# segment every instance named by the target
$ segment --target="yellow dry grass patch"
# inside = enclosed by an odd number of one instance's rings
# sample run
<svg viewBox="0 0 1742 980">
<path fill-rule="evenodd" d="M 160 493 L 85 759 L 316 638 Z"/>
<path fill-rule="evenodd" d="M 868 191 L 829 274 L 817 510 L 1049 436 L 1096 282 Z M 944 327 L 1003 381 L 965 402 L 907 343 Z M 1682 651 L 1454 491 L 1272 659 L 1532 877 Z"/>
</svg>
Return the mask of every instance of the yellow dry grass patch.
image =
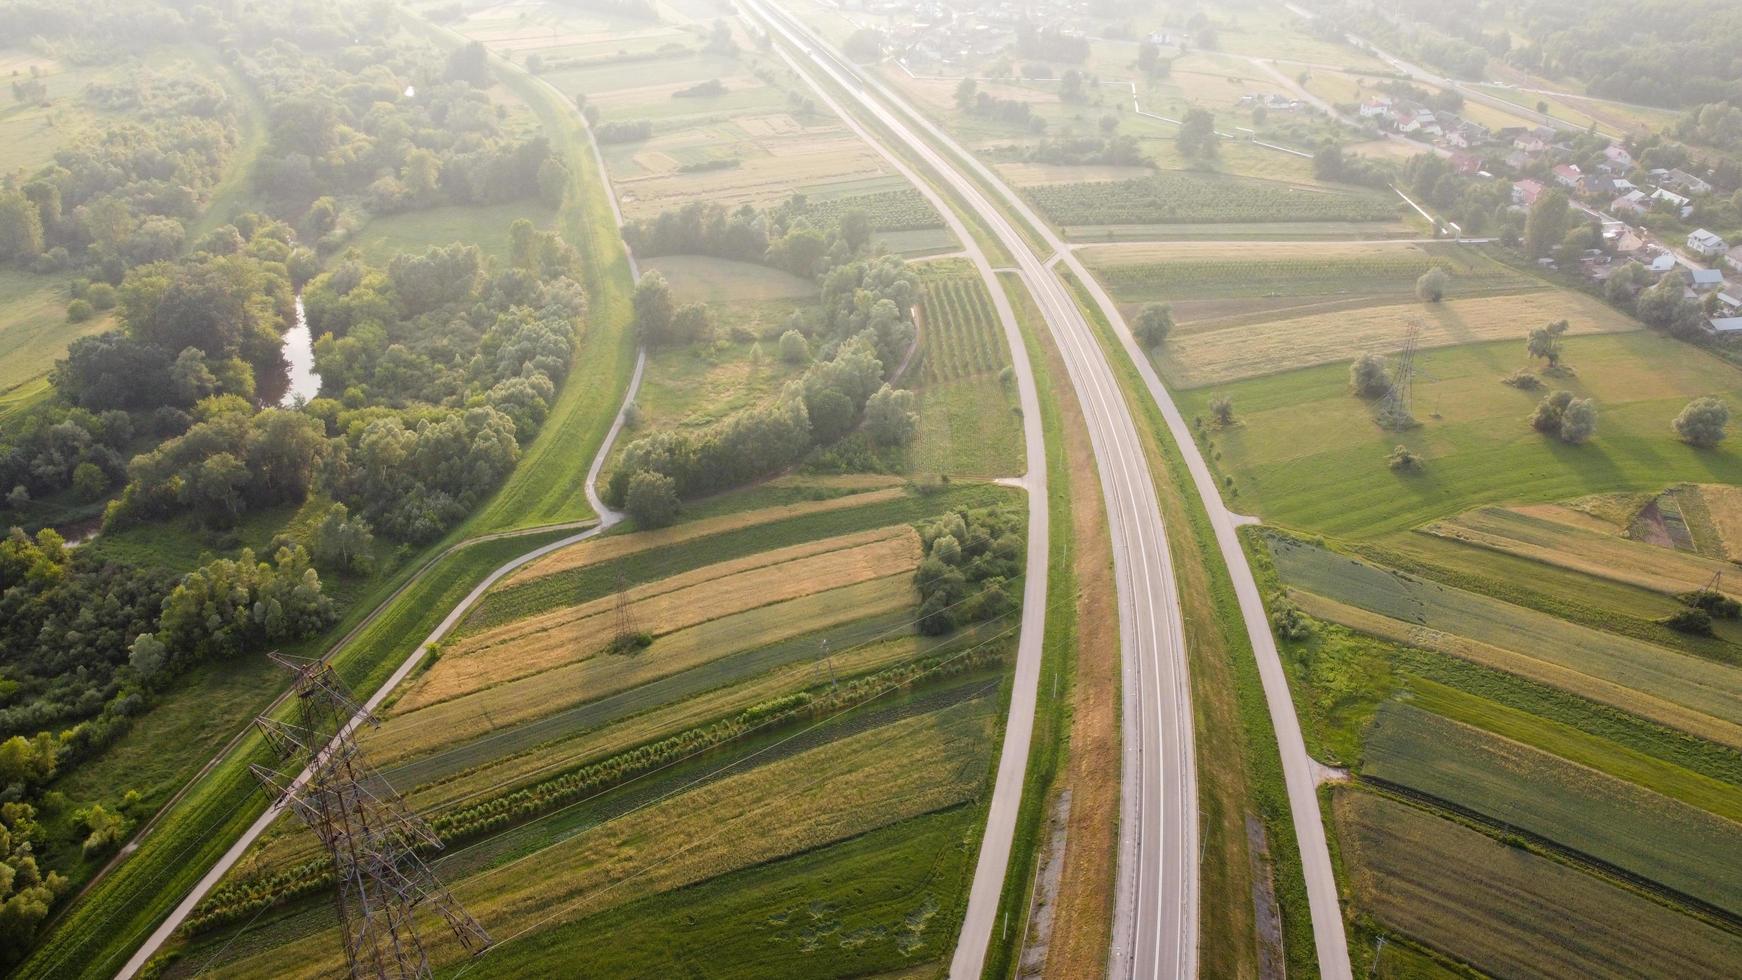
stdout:
<svg viewBox="0 0 1742 980">
<path fill-rule="evenodd" d="M 1722 543 L 1726 555 L 1732 559 L 1742 558 L 1742 486 L 1707 484 L 1697 488 L 1706 506 L 1713 525 Z"/>
<path fill-rule="evenodd" d="M 407 795 L 414 808 L 421 812 L 467 797 L 482 790 L 524 784 L 566 768 L 602 758 L 714 721 L 780 696 L 814 686 L 820 680 L 816 660 L 785 665 L 743 683 L 710 691 L 571 739 L 545 745 L 478 770 L 418 788 Z M 926 647 L 924 638 L 911 634 L 830 653 L 830 663 L 836 675 L 851 676 L 874 671 L 911 659 Z"/>
<path fill-rule="evenodd" d="M 983 784 L 995 731 L 994 699 L 984 698 L 886 725 L 670 798 L 552 845 L 521 861 L 446 884 L 469 911 L 500 935 L 575 920 L 614 906 L 832 843 L 971 799 Z M 324 977 L 344 972 L 340 944 L 328 929 L 226 966 L 226 975 L 241 977 Z M 451 934 L 436 923 L 420 923 L 433 963 L 451 963 L 463 956 Z"/>
<path fill-rule="evenodd" d="M 756 138 L 764 138 L 793 135 L 803 132 L 804 126 L 789 114 L 782 112 L 762 115 L 739 117 L 733 120 L 734 124 L 747 134 Z"/>
<path fill-rule="evenodd" d="M 1631 712 L 1660 724 L 1737 748 L 1742 748 L 1742 726 L 1577 669 L 1420 625 L 1394 619 L 1304 591 L 1290 591 L 1307 613 L 1384 639 L 1453 656 L 1542 683 Z"/>
<path fill-rule="evenodd" d="M 797 189 L 883 176 L 887 171 L 883 163 L 862 144 L 850 138 L 793 139 L 760 147 L 768 155 L 745 157 L 736 168 L 696 173 L 657 174 L 623 179 L 617 182 L 626 218 L 651 217 L 682 202 L 705 199 L 729 208 L 748 203 L 758 205 L 786 199 Z"/>
<path fill-rule="evenodd" d="M 1184 386 L 1198 386 L 1351 359 L 1363 353 L 1394 354 L 1402 345 L 1411 320 L 1423 324 L 1420 346 L 1430 348 L 1509 339 L 1521 340 L 1529 328 L 1560 319 L 1568 320 L 1573 335 L 1630 331 L 1639 325 L 1591 297 L 1560 290 L 1542 290 L 1518 294 L 1466 298 L 1435 304 L 1392 304 L 1252 323 L 1216 324 L 1210 321 L 1176 331 L 1162 349 L 1161 363 L 1174 382 Z"/>
<path fill-rule="evenodd" d="M 1615 536 L 1595 517 L 1557 506 L 1518 509 L 1484 508 L 1429 525 L 1424 530 L 1438 536 L 1663 593 L 1673 594 L 1701 588 L 1725 571 L 1735 571 L 1730 563 Z M 1724 591 L 1742 594 L 1733 584 Z"/>
<path fill-rule="evenodd" d="M 889 478 L 882 478 L 881 488 L 872 492 L 747 511 L 689 522 L 662 529 L 595 538 L 557 551 L 520 569 L 502 582 L 500 588 L 656 548 L 704 538 L 730 531 L 782 521 L 802 516 L 851 508 L 898 498 L 903 492 L 900 486 L 888 486 Z"/>
<path fill-rule="evenodd" d="M 584 702 L 606 697 L 735 654 L 860 619 L 913 607 L 918 598 L 906 573 L 853 585 L 720 618 L 661 637 L 650 648 L 628 655 L 599 654 L 410 710 L 402 708 L 377 731 L 368 733 L 365 743 L 378 765 L 406 759 L 514 724 L 539 718 Z"/>
<path fill-rule="evenodd" d="M 911 571 L 921 558 L 919 539 L 911 527 L 901 525 L 803 544 L 717 564 L 633 588 L 628 593 L 629 613 L 639 628 L 658 637 L 735 613 Z M 600 653 L 612 641 L 619 598 L 610 595 L 586 604 L 527 617 L 455 642 L 398 702 L 403 712 Z"/>
</svg>

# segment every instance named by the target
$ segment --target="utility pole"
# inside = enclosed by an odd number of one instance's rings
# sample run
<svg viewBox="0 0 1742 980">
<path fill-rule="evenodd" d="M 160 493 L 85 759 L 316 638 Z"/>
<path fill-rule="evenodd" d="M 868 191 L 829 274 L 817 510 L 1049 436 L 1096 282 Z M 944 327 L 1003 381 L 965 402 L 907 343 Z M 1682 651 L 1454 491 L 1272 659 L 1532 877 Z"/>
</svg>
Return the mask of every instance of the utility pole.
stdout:
<svg viewBox="0 0 1742 980">
<path fill-rule="evenodd" d="M 364 761 L 353 736 L 357 726 L 380 724 L 373 714 L 359 706 L 325 660 L 295 658 L 273 653 L 270 658 L 292 672 L 299 714 L 293 724 L 260 715 L 254 723 L 285 768 L 249 767 L 279 809 L 291 809 L 313 830 L 332 859 L 336 882 L 334 895 L 350 977 L 383 980 L 431 977 L 431 966 L 412 917 L 421 905 L 441 916 L 465 950 L 475 955 L 491 944 L 487 932 L 449 895 L 417 851 L 441 849 L 441 842 L 384 779 Z"/>
</svg>

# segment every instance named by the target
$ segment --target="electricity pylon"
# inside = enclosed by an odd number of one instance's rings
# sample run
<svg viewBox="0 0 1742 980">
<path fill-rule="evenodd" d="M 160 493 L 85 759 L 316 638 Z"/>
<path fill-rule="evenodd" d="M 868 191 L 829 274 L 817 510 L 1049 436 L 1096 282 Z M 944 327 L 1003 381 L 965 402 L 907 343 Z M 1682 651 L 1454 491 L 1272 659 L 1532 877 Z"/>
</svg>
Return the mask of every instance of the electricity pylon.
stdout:
<svg viewBox="0 0 1742 980">
<path fill-rule="evenodd" d="M 293 672 L 298 711 L 294 724 L 261 716 L 254 722 L 285 768 L 250 767 L 278 808 L 293 810 L 314 832 L 331 856 L 335 877 L 335 901 L 350 975 L 354 978 L 425 978 L 433 974 L 413 919 L 416 909 L 425 905 L 440 915 L 465 950 L 475 955 L 491 943 L 488 934 L 446 891 L 417 851 L 442 847 L 438 837 L 363 758 L 353 736 L 360 724 L 378 725 L 376 717 L 357 703 L 327 663 L 273 654 L 271 659 Z"/>
</svg>

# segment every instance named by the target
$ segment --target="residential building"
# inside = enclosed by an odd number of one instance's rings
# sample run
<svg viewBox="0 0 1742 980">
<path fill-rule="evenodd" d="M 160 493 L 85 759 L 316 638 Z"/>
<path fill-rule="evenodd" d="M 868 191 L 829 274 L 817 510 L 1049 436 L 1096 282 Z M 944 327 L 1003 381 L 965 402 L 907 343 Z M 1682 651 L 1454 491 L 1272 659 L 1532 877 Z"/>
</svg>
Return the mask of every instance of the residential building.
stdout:
<svg viewBox="0 0 1742 980">
<path fill-rule="evenodd" d="M 1696 292 L 1708 292 L 1722 289 L 1725 285 L 1722 271 L 1717 269 L 1703 269 L 1698 268 L 1690 270 L 1691 276 L 1691 285 Z"/>
<path fill-rule="evenodd" d="M 1720 237 L 1711 231 L 1702 228 L 1696 230 L 1688 235 L 1686 243 L 1689 250 L 1707 259 L 1714 259 L 1725 255 L 1728 249 L 1727 243 Z"/>
<path fill-rule="evenodd" d="M 1579 166 L 1572 164 L 1561 164 L 1554 167 L 1552 171 L 1555 181 L 1564 187 L 1571 189 L 1577 188 L 1583 176 Z"/>
<path fill-rule="evenodd" d="M 1618 213 L 1629 213 L 1637 215 L 1643 215 L 1651 209 L 1648 196 L 1641 191 L 1635 189 L 1613 199 L 1610 204 L 1610 211 Z"/>
<path fill-rule="evenodd" d="M 1678 191 L 1690 195 L 1700 195 L 1712 193 L 1713 188 L 1710 183 L 1698 177 L 1679 169 L 1670 169 L 1665 175 L 1664 182 Z"/>
<path fill-rule="evenodd" d="M 1604 151 L 1605 161 L 1618 172 L 1624 173 L 1633 168 L 1634 160 L 1629 152 L 1619 144 L 1610 144 Z"/>
<path fill-rule="evenodd" d="M 1511 197 L 1514 204 L 1527 207 L 1533 205 L 1545 189 L 1543 184 L 1536 180 L 1528 178 L 1514 182 Z"/>
</svg>

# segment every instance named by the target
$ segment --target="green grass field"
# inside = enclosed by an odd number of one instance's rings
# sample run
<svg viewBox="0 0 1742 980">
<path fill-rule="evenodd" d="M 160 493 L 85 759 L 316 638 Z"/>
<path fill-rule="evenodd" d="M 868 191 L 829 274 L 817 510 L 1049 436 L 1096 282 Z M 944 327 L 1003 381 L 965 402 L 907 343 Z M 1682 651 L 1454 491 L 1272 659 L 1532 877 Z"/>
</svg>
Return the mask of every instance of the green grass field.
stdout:
<svg viewBox="0 0 1742 980">
<path fill-rule="evenodd" d="M 8 392 L 47 373 L 72 340 L 111 328 L 117 320 L 113 313 L 100 315 L 79 324 L 69 323 L 66 316 L 67 297 L 65 277 L 39 275 L 8 267 L 0 269 L 0 392 Z"/>
<path fill-rule="evenodd" d="M 1001 374 L 1011 361 L 998 319 L 984 285 L 963 266 L 952 263 L 947 269 L 928 272 L 921 285 L 924 314 L 918 372 L 918 399 L 919 429 L 908 455 L 908 471 L 914 475 L 986 477 L 1014 476 L 1023 472 L 1022 422 L 1017 409 L 1013 382 L 1006 382 Z"/>
<path fill-rule="evenodd" d="M 347 246 L 357 248 L 366 262 L 382 266 L 402 251 L 420 251 L 431 246 L 458 243 L 476 245 L 485 255 L 506 261 L 509 250 L 509 228 L 513 221 L 524 217 L 541 229 L 548 230 L 555 224 L 556 214 L 534 200 L 524 199 L 501 204 L 444 206 L 383 216 L 371 219 Z"/>
<path fill-rule="evenodd" d="M 1522 343 L 1486 343 L 1421 352 L 1414 390 L 1414 413 L 1422 426 L 1404 433 L 1385 432 L 1370 420 L 1368 404 L 1348 395 L 1346 365 L 1334 364 L 1183 392 L 1179 400 L 1186 415 L 1208 415 L 1208 401 L 1222 394 L 1232 398 L 1238 422 L 1230 428 L 1208 430 L 1214 465 L 1234 480 L 1231 506 L 1285 526 L 1357 538 L 1373 537 L 1458 513 L 1480 504 L 1546 502 L 1593 493 L 1660 488 L 1675 481 L 1734 482 L 1742 478 L 1742 458 L 1733 447 L 1701 452 L 1678 442 L 1668 424 L 1689 399 L 1710 394 L 1742 402 L 1742 373 L 1706 353 L 1656 334 L 1640 331 L 1616 335 L 1572 337 L 1565 342 L 1567 363 L 1578 373 L 1553 382 L 1597 401 L 1600 415 L 1597 436 L 1586 446 L 1570 446 L 1535 433 L 1524 421 L 1541 396 L 1500 385 L 1499 379 L 1524 363 Z M 1399 443 L 1422 456 L 1425 468 L 1416 474 L 1391 471 L 1385 457 Z"/>
<path fill-rule="evenodd" d="M 1402 803 L 1354 790 L 1338 789 L 1332 804 L 1347 884 L 1359 906 L 1383 925 L 1491 975 L 1665 978 L 1671 980 L 1726 977 L 1742 958 L 1742 939 L 1603 880 Z"/>
<path fill-rule="evenodd" d="M 1360 243 L 1233 243 L 1212 249 L 1194 245 L 1128 245 L 1085 249 L 1082 258 L 1118 301 L 1131 304 L 1151 301 L 1212 300 L 1313 297 L 1375 297 L 1412 295 L 1416 279 L 1430 268 L 1441 268 L 1451 276 L 1449 296 L 1542 287 L 1542 282 L 1499 262 L 1479 248 L 1406 243 L 1384 244 Z"/>
<path fill-rule="evenodd" d="M 1742 826 L 1596 771 L 1405 704 L 1383 705 L 1367 738 L 1362 774 L 1421 792 L 1482 815 L 1500 825 L 1530 833 L 1733 914 L 1742 909 Z"/>
<path fill-rule="evenodd" d="M 644 259 L 641 264 L 646 272 L 658 271 L 670 284 L 675 299 L 680 303 L 703 302 L 711 305 L 745 301 L 794 300 L 816 299 L 819 290 L 815 283 L 759 263 L 740 262 L 700 255 L 672 255 Z"/>
</svg>

